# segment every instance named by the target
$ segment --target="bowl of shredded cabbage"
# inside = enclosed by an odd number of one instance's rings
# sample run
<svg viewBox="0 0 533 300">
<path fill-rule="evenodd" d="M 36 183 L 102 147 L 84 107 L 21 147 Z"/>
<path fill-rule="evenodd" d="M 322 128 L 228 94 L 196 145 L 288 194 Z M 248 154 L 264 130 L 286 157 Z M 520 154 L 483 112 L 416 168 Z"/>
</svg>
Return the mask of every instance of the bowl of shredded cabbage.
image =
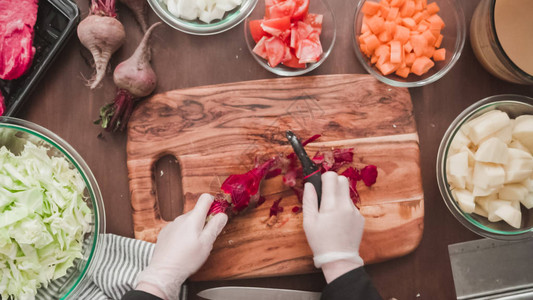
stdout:
<svg viewBox="0 0 533 300">
<path fill-rule="evenodd" d="M 78 299 L 77 295 L 83 290 L 98 252 L 99 234 L 105 232 L 104 206 L 98 185 L 88 166 L 81 157 L 69 144 L 52 132 L 40 126 L 27 121 L 6 117 L 0 117 L 0 299 Z"/>
</svg>

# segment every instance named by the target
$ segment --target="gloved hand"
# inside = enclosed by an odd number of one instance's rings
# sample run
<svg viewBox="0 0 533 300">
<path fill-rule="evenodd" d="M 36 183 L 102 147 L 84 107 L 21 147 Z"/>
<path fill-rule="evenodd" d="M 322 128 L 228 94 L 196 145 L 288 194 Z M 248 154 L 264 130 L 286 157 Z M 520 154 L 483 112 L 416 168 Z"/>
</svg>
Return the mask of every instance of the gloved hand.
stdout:
<svg viewBox="0 0 533 300">
<path fill-rule="evenodd" d="M 140 273 L 137 278 L 137 289 L 153 294 L 164 299 L 178 299 L 181 286 L 185 280 L 202 266 L 207 259 L 213 247 L 214 242 L 227 222 L 228 218 L 226 214 L 220 213 L 216 215 L 204 226 L 208 211 L 214 199 L 210 194 L 202 194 L 193 210 L 178 217 L 160 231 L 153 255 L 147 268 Z"/>
<path fill-rule="evenodd" d="M 312 184 L 306 182 L 303 197 L 303 226 L 309 244 L 313 252 L 315 266 L 322 269 L 328 283 L 339 276 L 364 264 L 363 260 L 359 255 L 359 246 L 362 238 L 364 223 L 364 218 L 355 206 L 350 198 L 349 183 L 346 177 L 338 175 L 334 172 L 327 172 L 322 175 L 322 190 L 321 205 L 318 209 L 316 192 Z"/>
</svg>

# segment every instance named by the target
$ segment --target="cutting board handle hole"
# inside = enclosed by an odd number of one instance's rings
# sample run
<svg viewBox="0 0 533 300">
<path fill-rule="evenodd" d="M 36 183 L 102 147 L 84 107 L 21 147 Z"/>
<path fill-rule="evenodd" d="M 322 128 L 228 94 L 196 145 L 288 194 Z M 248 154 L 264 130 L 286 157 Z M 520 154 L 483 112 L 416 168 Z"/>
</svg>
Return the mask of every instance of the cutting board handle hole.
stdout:
<svg viewBox="0 0 533 300">
<path fill-rule="evenodd" d="M 184 205 L 181 170 L 179 163 L 176 157 L 172 155 L 167 155 L 160 158 L 154 165 L 154 174 L 153 172 L 160 214 L 163 219 L 167 221 L 171 221 L 178 216 L 183 213 Z"/>
</svg>

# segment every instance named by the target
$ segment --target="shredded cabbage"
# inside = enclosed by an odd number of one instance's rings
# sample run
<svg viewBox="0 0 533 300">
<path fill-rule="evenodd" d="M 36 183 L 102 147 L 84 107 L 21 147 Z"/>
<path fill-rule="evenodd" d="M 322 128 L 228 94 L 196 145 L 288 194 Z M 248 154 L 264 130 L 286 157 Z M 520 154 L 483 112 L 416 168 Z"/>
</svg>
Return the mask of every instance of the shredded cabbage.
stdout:
<svg viewBox="0 0 533 300">
<path fill-rule="evenodd" d="M 0 148 L 0 291 L 1 299 L 7 299 L 11 296 L 15 299 L 34 299 L 38 288 L 42 286 L 46 287 L 51 280 L 64 276 L 76 258 L 82 258 L 82 245 L 85 233 L 91 232 L 92 213 L 85 201 L 85 184 L 77 169 L 71 168 L 65 157 L 50 157 L 44 147 L 27 142 L 19 155 L 15 155 L 5 147 Z"/>
</svg>

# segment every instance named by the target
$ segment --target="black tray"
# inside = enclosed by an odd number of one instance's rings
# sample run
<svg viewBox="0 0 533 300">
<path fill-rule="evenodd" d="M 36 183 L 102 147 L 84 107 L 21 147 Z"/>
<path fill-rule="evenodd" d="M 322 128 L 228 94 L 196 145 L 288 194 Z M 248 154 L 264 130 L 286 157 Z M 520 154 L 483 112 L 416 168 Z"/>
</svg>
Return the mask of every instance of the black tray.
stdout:
<svg viewBox="0 0 533 300">
<path fill-rule="evenodd" d="M 59 53 L 75 30 L 79 20 L 79 10 L 76 4 L 69 0 L 39 0 L 38 14 L 34 30 L 35 31 L 33 45 L 37 49 L 30 68 L 21 78 L 13 80 L 4 80 L 0 79 L 0 91 L 4 98 L 6 106 L 5 116 L 14 116 L 18 111 Z"/>
</svg>

